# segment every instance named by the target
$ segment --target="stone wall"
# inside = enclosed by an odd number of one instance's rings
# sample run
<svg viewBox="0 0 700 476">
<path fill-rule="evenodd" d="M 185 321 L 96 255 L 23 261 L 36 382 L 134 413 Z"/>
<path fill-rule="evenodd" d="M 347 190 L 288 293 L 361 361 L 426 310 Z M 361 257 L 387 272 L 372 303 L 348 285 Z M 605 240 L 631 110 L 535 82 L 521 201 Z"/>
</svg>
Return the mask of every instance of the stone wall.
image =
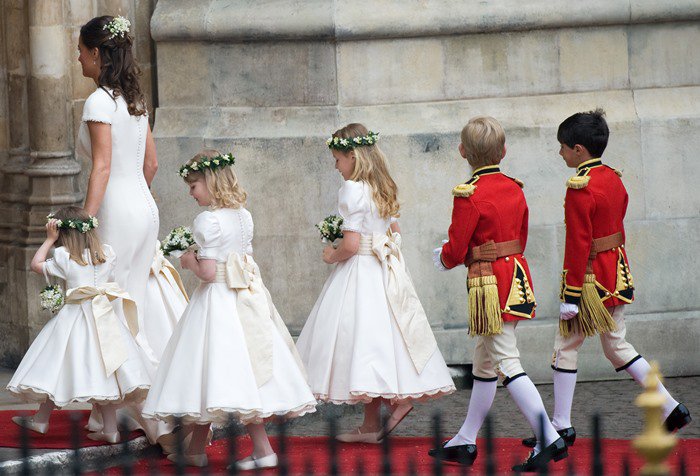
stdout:
<svg viewBox="0 0 700 476">
<path fill-rule="evenodd" d="M 506 127 L 508 152 L 503 171 L 523 180 L 530 209 L 530 237 L 526 254 L 532 266 L 539 308 L 537 320 L 523 324 L 520 333 L 524 365 L 537 380 L 549 379 L 549 360 L 558 311 L 558 290 L 562 255 L 564 182 L 571 174 L 557 153 L 556 126 L 571 113 L 603 106 L 613 132 L 604 161 L 622 170 L 631 198 L 627 221 L 628 247 L 639 299 L 628 308 L 630 338 L 642 354 L 658 359 L 667 375 L 700 373 L 697 344 L 700 333 L 700 303 L 692 257 L 700 248 L 700 196 L 695 192 L 700 107 L 700 5 L 696 1 L 650 2 L 635 0 L 578 3 L 546 0 L 488 2 L 329 0 L 267 2 L 159 0 L 151 24 L 158 54 L 158 103 L 155 132 L 161 168 L 154 187 L 160 199 L 162 235 L 175 225 L 189 223 L 198 211 L 175 172 L 178 165 L 204 146 L 235 152 L 238 174 L 250 194 L 249 206 L 256 223 L 255 250 L 264 278 L 292 333 L 299 332 L 330 270 L 320 259 L 321 246 L 313 224 L 334 209 L 340 180 L 323 140 L 335 129 L 357 120 L 382 133 L 381 143 L 400 189 L 405 254 L 420 295 L 449 364 L 470 362 L 473 341 L 466 336 L 465 270 L 438 273 L 432 267 L 431 250 L 445 235 L 450 219 L 452 187 L 470 175 L 456 151 L 459 131 L 471 116 L 489 113 Z M 584 344 L 580 378 L 615 377 L 594 341 Z"/>
</svg>

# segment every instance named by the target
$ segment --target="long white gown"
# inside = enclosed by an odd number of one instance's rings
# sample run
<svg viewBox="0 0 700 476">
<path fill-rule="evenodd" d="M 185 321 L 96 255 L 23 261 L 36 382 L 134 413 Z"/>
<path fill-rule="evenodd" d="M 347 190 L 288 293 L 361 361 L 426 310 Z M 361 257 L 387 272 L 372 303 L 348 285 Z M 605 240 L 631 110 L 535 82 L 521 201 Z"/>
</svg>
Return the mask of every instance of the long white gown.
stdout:
<svg viewBox="0 0 700 476">
<path fill-rule="evenodd" d="M 148 128 L 148 116 L 130 116 L 123 96 L 113 97 L 110 88 L 97 88 L 87 99 L 84 105 L 81 124 L 79 129 L 76 153 L 90 161 L 92 157 L 92 147 L 87 122 L 111 124 L 112 152 L 109 181 L 97 216 L 100 224 L 98 230 L 102 241 L 111 244 L 118 258 L 115 273 L 116 280 L 130 295 L 137 305 L 139 316 L 140 330 L 152 327 L 145 324 L 151 316 L 145 315 L 147 284 L 154 255 L 153 243 L 157 240 L 159 225 L 159 213 L 144 176 L 143 169 Z M 157 426 L 141 418 L 140 408 L 125 408 L 125 414 L 138 421 L 131 427 L 142 427 L 151 441 L 155 442 L 158 437 L 172 430 L 163 425 Z M 140 332 L 136 339 L 150 375 L 154 378 L 158 363 L 158 358 L 148 341 L 146 332 Z M 100 428 L 99 417 L 93 410 L 89 428 L 96 431 Z"/>
<path fill-rule="evenodd" d="M 396 402 L 442 396 L 454 392 L 455 388 L 444 360 L 436 345 L 419 373 L 413 361 L 391 308 L 385 288 L 386 268 L 374 254 L 359 252 L 347 260 L 336 264 L 306 322 L 297 341 L 297 347 L 307 370 L 309 382 L 316 399 L 326 402 L 354 404 L 380 397 Z M 391 220 L 380 216 L 374 203 L 370 186 L 365 182 L 345 181 L 339 192 L 339 213 L 345 219 L 341 229 L 360 233 L 363 241 L 386 235 Z M 417 341 L 434 340 L 428 323 L 424 321 Z"/>
<path fill-rule="evenodd" d="M 7 386 L 9 391 L 22 399 L 35 402 L 43 402 L 48 398 L 60 407 L 75 402 L 107 403 L 126 400 L 139 401 L 144 399 L 151 380 L 142 360 L 136 343 L 125 324 L 120 300 L 113 301 L 111 305 L 115 312 L 120 338 L 127 353 L 127 360 L 110 375 L 106 375 L 102 351 L 103 346 L 110 346 L 112 342 L 100 344 L 90 298 L 78 303 L 65 304 L 47 323 L 33 342 Z M 68 251 L 63 247 L 56 248 L 53 258 L 45 261 L 45 272 L 49 275 L 64 280 L 66 289 L 88 286 L 99 288 L 108 282 L 114 282 L 115 254 L 108 245 L 104 245 L 107 261 L 101 264 L 83 266 L 70 259 Z M 89 260 L 89 253 L 86 249 L 85 258 Z"/>
<path fill-rule="evenodd" d="M 217 279 L 213 282 L 202 282 L 193 294 L 165 350 L 156 376 L 144 406 L 143 415 L 149 418 L 169 419 L 178 415 L 187 423 L 225 422 L 230 414 L 245 424 L 259 421 L 274 415 L 291 418 L 315 411 L 316 402 L 308 386 L 302 365 L 291 338 L 273 304 L 252 257 L 253 220 L 245 208 L 226 209 L 202 212 L 195 220 L 193 229 L 195 241 L 199 247 L 199 259 L 212 259 L 217 261 Z M 244 284 L 233 285 L 226 266 L 231 260 L 247 263 L 232 274 L 243 277 Z M 266 369 L 270 372 L 258 380 L 258 369 Z M 255 345 L 263 341 L 269 345 Z"/>
</svg>

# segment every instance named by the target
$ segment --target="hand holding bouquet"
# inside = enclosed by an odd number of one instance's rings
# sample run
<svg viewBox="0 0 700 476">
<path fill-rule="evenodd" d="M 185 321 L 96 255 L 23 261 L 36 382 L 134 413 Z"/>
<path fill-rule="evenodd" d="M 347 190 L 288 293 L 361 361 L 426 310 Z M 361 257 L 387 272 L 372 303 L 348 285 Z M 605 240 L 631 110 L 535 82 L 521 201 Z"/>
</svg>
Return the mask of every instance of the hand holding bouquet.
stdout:
<svg viewBox="0 0 700 476">
<path fill-rule="evenodd" d="M 46 286 L 40 293 L 40 304 L 42 309 L 51 311 L 53 313 L 57 312 L 64 304 L 64 296 L 62 288 L 57 284 Z"/>
<path fill-rule="evenodd" d="M 164 256 L 172 256 L 176 258 L 179 258 L 195 244 L 192 232 L 189 227 L 179 226 L 172 230 L 163 241 L 161 245 L 161 249 Z"/>
<path fill-rule="evenodd" d="M 331 215 L 315 225 L 320 232 L 323 243 L 333 243 L 336 239 L 344 237 L 340 226 L 343 224 L 343 218 L 336 215 Z"/>
</svg>

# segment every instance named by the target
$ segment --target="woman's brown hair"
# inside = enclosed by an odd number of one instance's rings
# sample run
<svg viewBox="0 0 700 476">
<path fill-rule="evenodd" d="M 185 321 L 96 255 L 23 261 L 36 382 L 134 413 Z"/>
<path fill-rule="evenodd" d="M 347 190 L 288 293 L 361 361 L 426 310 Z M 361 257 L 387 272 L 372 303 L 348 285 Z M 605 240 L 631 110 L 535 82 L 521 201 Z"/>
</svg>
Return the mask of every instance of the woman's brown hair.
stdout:
<svg viewBox="0 0 700 476">
<path fill-rule="evenodd" d="M 145 99 L 138 81 L 141 71 L 133 56 L 132 50 L 133 38 L 128 32 L 121 35 L 115 35 L 105 28 L 115 18 L 111 16 L 101 16 L 94 18 L 81 27 L 80 36 L 84 45 L 89 48 L 98 48 L 101 62 L 101 69 L 98 80 L 99 87 L 103 88 L 107 87 L 112 89 L 114 98 L 124 96 L 130 116 L 139 116 L 147 114 Z"/>
<path fill-rule="evenodd" d="M 65 247 L 68 251 L 71 259 L 77 263 L 83 266 L 90 264 L 100 264 L 106 262 L 106 257 L 100 240 L 96 230 L 92 229 L 84 233 L 72 228 L 59 228 L 59 238 L 57 244 Z M 71 206 L 67 207 L 63 207 L 53 214 L 54 219 L 65 220 L 70 219 L 87 221 L 91 217 L 81 208 Z M 88 249 L 91 263 L 85 260 L 84 251 Z"/>
</svg>

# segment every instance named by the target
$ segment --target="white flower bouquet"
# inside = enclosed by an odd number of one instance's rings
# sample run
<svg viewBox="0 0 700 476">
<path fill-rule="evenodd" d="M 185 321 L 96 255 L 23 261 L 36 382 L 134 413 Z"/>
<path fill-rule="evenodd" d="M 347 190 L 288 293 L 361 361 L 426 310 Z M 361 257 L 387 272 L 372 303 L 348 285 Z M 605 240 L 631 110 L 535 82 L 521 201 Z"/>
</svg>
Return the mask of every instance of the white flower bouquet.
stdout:
<svg viewBox="0 0 700 476">
<path fill-rule="evenodd" d="M 62 288 L 58 285 L 47 285 L 40 293 L 40 304 L 42 309 L 51 311 L 53 313 L 57 312 L 64 304 L 64 296 Z"/>
<path fill-rule="evenodd" d="M 166 256 L 172 256 L 176 258 L 180 257 L 195 244 L 192 232 L 189 227 L 179 226 L 172 230 L 163 241 L 161 245 L 161 249 L 165 257 Z"/>
<path fill-rule="evenodd" d="M 330 215 L 314 226 L 316 226 L 320 233 L 323 243 L 333 243 L 336 239 L 344 237 L 340 226 L 343 224 L 343 218 L 336 215 Z"/>
</svg>

